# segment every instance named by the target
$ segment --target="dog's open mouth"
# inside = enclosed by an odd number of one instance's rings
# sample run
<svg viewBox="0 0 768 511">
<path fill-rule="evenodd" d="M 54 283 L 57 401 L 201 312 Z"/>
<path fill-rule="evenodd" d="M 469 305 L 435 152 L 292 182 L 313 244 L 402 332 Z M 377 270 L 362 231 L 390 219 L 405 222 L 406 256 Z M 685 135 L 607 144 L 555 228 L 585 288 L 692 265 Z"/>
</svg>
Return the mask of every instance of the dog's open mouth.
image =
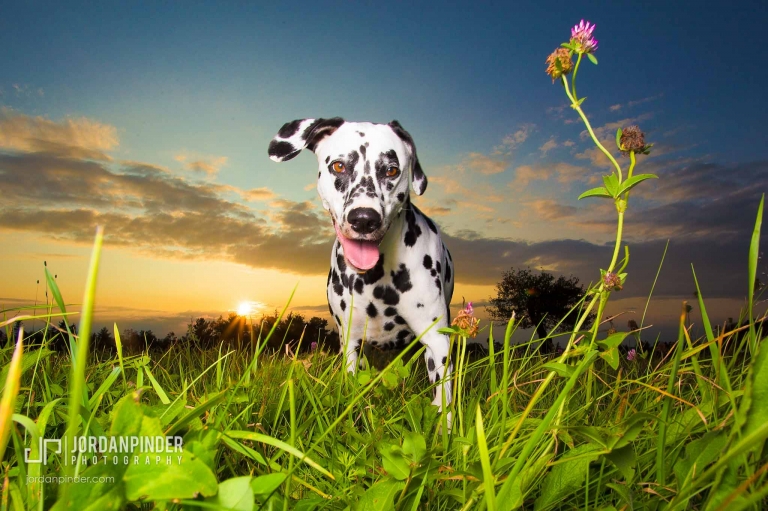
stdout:
<svg viewBox="0 0 768 511">
<path fill-rule="evenodd" d="M 345 257 L 351 265 L 360 270 L 366 271 L 374 267 L 378 261 L 379 257 L 379 244 L 380 240 L 376 241 L 372 240 L 358 240 L 345 237 L 341 232 L 338 224 L 334 221 L 334 227 L 336 231 L 337 237 L 343 248 Z"/>
</svg>

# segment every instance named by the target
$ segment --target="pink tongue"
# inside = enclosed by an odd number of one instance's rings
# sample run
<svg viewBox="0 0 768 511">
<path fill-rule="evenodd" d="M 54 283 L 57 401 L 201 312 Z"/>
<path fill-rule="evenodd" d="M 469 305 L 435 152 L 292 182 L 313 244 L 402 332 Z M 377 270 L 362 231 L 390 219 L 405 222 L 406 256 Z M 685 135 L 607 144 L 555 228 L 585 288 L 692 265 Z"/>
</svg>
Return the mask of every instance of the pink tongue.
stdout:
<svg viewBox="0 0 768 511">
<path fill-rule="evenodd" d="M 336 230 L 337 236 L 343 247 L 345 256 L 350 263 L 357 268 L 363 270 L 368 270 L 374 267 L 378 261 L 379 257 L 378 243 L 373 241 L 355 240 L 347 238 L 341 233 L 337 223 L 334 226 Z"/>
</svg>

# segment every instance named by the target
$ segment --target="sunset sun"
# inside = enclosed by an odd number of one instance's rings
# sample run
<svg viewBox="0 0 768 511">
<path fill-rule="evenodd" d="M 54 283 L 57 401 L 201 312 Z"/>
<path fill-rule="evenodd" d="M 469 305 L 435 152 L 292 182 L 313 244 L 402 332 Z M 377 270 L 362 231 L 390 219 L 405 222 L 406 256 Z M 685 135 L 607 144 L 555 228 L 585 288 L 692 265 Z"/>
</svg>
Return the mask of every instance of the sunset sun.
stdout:
<svg viewBox="0 0 768 511">
<path fill-rule="evenodd" d="M 249 316 L 254 314 L 262 308 L 263 304 L 259 302 L 253 301 L 243 301 L 238 304 L 236 311 L 239 316 Z"/>
</svg>

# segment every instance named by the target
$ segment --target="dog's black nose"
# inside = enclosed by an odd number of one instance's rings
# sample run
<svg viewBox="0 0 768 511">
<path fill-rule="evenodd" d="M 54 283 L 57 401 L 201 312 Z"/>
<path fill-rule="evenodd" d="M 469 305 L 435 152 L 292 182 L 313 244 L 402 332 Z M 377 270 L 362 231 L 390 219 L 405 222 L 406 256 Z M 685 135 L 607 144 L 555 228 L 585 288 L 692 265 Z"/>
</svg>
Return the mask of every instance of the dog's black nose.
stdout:
<svg viewBox="0 0 768 511">
<path fill-rule="evenodd" d="M 354 231 L 360 234 L 369 234 L 380 228 L 382 224 L 382 219 L 379 213 L 371 208 L 355 208 L 348 213 L 347 220 Z"/>
</svg>

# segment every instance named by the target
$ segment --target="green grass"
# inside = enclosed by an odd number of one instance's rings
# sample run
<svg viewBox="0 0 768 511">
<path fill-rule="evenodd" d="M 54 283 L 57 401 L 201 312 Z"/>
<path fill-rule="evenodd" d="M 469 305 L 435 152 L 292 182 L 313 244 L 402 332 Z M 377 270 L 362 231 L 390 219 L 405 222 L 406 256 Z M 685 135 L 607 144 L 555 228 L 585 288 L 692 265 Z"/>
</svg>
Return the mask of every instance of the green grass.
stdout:
<svg viewBox="0 0 768 511">
<path fill-rule="evenodd" d="M 0 402 L 0 510 L 43 509 L 339 509 L 455 510 L 466 509 L 765 509 L 768 504 L 768 356 L 761 324 L 747 315 L 739 331 L 716 334 L 707 316 L 704 296 L 697 294 L 706 337 L 691 340 L 682 315 L 678 340 L 664 356 L 658 350 L 630 363 L 615 348 L 619 335 L 589 346 L 584 339 L 561 363 L 537 353 L 533 347 L 510 349 L 513 323 L 503 328 L 503 348 L 478 357 L 458 350 L 452 430 L 430 402 L 433 389 L 429 384 L 417 341 L 380 370 L 372 368 L 347 376 L 341 357 L 320 352 L 291 359 L 244 351 L 176 349 L 155 358 L 148 353 L 124 357 L 115 328 L 119 356 L 89 355 L 88 341 L 101 239 L 98 234 L 77 337 L 64 330 L 69 353 L 52 353 L 45 345 L 23 353 L 14 343 L 0 352 L 4 396 Z M 39 457 L 37 438 L 73 438 L 88 435 L 183 435 L 182 461 L 170 463 L 72 465 L 50 450 L 47 465 L 24 463 L 24 448 L 32 459 Z M 114 479 L 110 482 L 39 482 L 31 478 L 64 476 Z M 49 280 L 59 308 L 37 317 L 49 321 L 65 310 L 54 280 Z M 759 215 L 749 262 L 753 275 L 759 237 Z M 255 345 L 264 347 L 271 332 L 265 332 Z M 748 311 L 758 298 L 749 293 Z M 146 457 L 129 449 L 124 455 Z"/>
</svg>

